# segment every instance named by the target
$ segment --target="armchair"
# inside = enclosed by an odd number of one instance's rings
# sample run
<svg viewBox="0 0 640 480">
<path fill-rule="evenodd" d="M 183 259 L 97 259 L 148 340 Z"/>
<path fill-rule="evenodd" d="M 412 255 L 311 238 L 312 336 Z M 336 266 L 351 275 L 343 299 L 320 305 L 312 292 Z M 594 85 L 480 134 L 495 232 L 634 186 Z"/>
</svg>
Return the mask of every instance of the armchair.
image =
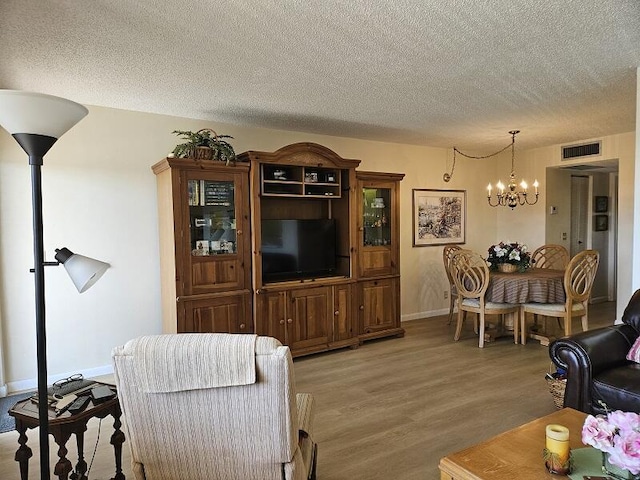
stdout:
<svg viewBox="0 0 640 480">
<path fill-rule="evenodd" d="M 564 400 L 564 405 L 587 413 L 595 414 L 604 413 L 604 408 L 599 402 L 604 402 L 609 410 L 618 410 L 640 412 L 640 364 L 626 360 L 626 355 L 640 334 L 640 290 L 636 290 L 624 312 L 621 325 L 614 325 L 583 332 L 556 340 L 550 345 L 549 354 L 555 365 L 566 370 L 567 378 Z"/>
<path fill-rule="evenodd" d="M 136 480 L 174 480 L 179 478 L 194 480 L 306 480 L 315 478 L 316 452 L 317 447 L 313 439 L 313 397 L 308 394 L 296 394 L 292 360 L 289 349 L 273 338 L 250 335 L 216 334 L 178 334 L 140 337 L 114 349 L 112 353 L 117 387 L 124 420 L 124 428 L 131 451 L 133 473 Z"/>
</svg>

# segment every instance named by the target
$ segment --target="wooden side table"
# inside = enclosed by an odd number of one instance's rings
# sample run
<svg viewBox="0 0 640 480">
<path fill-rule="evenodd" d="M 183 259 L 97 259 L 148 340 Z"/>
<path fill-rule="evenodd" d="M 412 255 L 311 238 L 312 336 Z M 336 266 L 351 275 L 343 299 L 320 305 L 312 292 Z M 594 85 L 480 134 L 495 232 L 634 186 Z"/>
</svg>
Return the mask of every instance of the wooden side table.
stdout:
<svg viewBox="0 0 640 480">
<path fill-rule="evenodd" d="M 98 404 L 94 404 L 92 400 L 84 410 L 74 415 L 67 411 L 58 416 L 52 408 L 49 412 L 49 432 L 54 438 L 59 448 L 58 453 L 59 458 L 54 468 L 54 474 L 61 480 L 88 480 L 87 474 L 87 464 L 84 458 L 84 433 L 87 429 L 87 424 L 90 419 L 95 417 L 101 419 L 110 414 L 114 419 L 114 431 L 109 442 L 114 446 L 116 473 L 112 480 L 125 480 L 125 476 L 122 472 L 122 445 L 125 440 L 125 434 L 120 430 L 121 424 L 121 410 L 117 396 Z M 39 427 L 38 407 L 30 398 L 17 403 L 8 413 L 15 418 L 16 429 L 19 433 L 19 447 L 15 455 L 15 459 L 20 465 L 21 480 L 28 480 L 28 464 L 33 451 L 27 446 L 27 429 Z M 66 444 L 72 434 L 75 434 L 78 452 L 78 461 L 74 472 L 71 462 L 66 458 L 68 452 Z M 115 386 L 107 385 L 115 392 Z"/>
</svg>

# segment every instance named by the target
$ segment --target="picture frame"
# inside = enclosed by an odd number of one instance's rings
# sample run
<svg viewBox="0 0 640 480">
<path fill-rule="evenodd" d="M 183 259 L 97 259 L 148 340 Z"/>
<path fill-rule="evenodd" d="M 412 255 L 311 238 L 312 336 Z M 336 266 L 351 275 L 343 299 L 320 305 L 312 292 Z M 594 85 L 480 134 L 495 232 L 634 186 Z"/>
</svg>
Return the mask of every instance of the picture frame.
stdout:
<svg viewBox="0 0 640 480">
<path fill-rule="evenodd" d="M 594 211 L 598 213 L 606 213 L 608 210 L 608 196 L 595 196 L 594 207 Z"/>
<path fill-rule="evenodd" d="M 594 230 L 597 231 L 607 231 L 608 229 L 608 215 L 595 215 L 594 224 Z"/>
<path fill-rule="evenodd" d="M 464 244 L 466 240 L 466 190 L 413 189 L 413 246 L 417 247 L 453 244 Z"/>
</svg>

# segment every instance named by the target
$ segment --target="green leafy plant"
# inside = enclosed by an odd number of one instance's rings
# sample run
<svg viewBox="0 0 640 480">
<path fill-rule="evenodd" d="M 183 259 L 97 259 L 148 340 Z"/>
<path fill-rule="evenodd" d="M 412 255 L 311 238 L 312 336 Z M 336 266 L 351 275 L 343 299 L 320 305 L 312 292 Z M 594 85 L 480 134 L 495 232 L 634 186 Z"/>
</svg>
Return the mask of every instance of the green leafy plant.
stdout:
<svg viewBox="0 0 640 480">
<path fill-rule="evenodd" d="M 186 142 L 179 144 L 174 148 L 173 153 L 176 157 L 183 158 L 203 158 L 221 161 L 224 161 L 227 165 L 231 162 L 235 161 L 236 157 L 234 149 L 225 139 L 233 139 L 228 135 L 217 135 L 216 132 L 210 129 L 201 129 L 196 132 L 190 131 L 176 130 L 171 133 L 179 135 L 182 140 L 186 140 Z M 202 147 L 212 150 L 206 153 L 205 157 L 198 153 L 198 147 Z"/>
</svg>

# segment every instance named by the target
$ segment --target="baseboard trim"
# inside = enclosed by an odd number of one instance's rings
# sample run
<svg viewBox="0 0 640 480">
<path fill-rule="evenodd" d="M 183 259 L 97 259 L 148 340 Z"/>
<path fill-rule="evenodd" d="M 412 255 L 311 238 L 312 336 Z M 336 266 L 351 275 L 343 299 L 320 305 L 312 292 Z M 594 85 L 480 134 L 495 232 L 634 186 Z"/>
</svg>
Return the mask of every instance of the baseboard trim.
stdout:
<svg viewBox="0 0 640 480">
<path fill-rule="evenodd" d="M 52 384 L 56 380 L 80 373 L 86 378 L 90 378 L 99 377 L 99 376 L 113 374 L 113 365 L 106 365 L 99 367 L 71 372 L 57 374 L 48 376 L 48 385 Z M 37 378 L 33 378 L 14 382 L 8 382 L 5 387 L 5 396 L 11 393 L 26 391 L 32 391 L 37 389 Z M 0 387 L 0 397 L 2 397 L 2 390 Z"/>
<path fill-rule="evenodd" d="M 412 313 L 414 314 L 401 315 L 401 322 L 417 320 L 438 316 L 444 315 L 448 315 L 450 309 L 446 308 L 445 309 L 433 310 L 424 312 Z"/>
</svg>

